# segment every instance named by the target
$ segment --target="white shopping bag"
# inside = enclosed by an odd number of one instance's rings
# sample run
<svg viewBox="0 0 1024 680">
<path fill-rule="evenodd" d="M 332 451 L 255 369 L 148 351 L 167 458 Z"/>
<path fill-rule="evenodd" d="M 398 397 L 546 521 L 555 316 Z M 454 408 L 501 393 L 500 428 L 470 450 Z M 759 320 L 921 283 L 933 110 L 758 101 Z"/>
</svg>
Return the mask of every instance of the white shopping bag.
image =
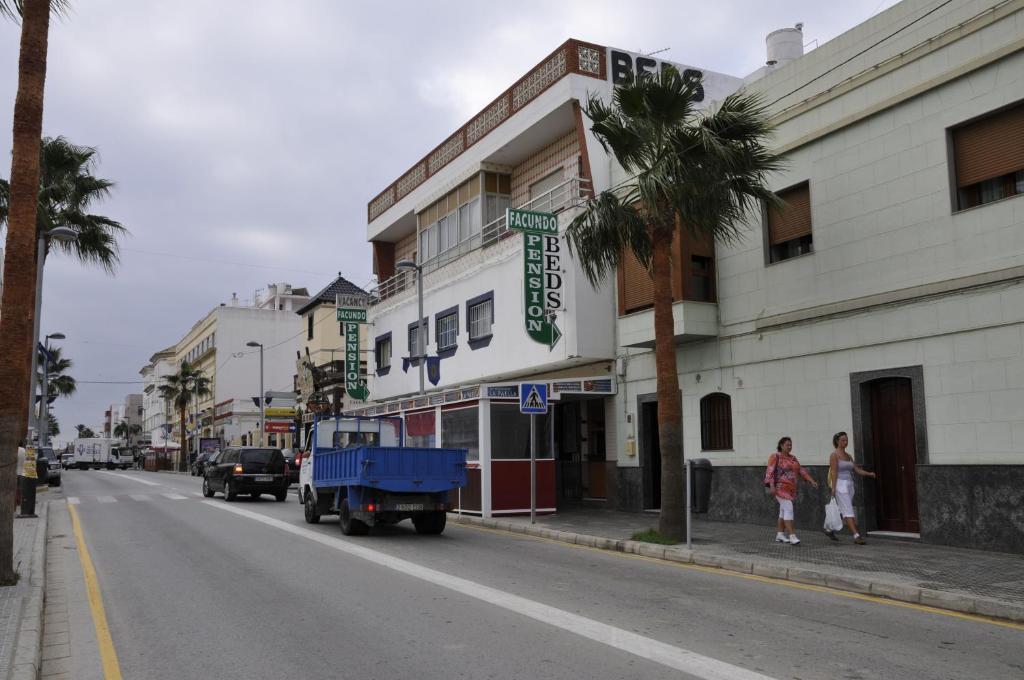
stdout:
<svg viewBox="0 0 1024 680">
<path fill-rule="evenodd" d="M 843 524 L 839 509 L 835 498 L 832 498 L 826 507 L 826 510 L 824 526 L 825 530 L 834 532 L 842 530 Z"/>
</svg>

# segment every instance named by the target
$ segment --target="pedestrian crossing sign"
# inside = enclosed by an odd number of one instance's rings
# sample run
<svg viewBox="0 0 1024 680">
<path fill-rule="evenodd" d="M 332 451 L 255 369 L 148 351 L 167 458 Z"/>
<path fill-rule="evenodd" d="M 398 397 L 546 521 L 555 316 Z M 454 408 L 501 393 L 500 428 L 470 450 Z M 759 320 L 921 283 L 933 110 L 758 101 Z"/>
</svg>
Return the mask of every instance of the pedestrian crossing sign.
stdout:
<svg viewBox="0 0 1024 680">
<path fill-rule="evenodd" d="M 547 383 L 524 383 L 519 385 L 520 411 L 523 414 L 547 414 L 548 410 L 547 389 Z"/>
</svg>

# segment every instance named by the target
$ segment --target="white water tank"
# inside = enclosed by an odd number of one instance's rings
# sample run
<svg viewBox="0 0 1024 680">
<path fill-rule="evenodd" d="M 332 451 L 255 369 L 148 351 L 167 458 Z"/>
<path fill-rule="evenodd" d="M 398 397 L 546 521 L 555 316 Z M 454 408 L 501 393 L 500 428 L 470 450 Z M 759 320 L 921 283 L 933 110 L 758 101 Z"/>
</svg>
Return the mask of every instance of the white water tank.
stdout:
<svg viewBox="0 0 1024 680">
<path fill-rule="evenodd" d="M 792 28 L 779 29 L 768 34 L 766 38 L 767 54 L 766 64 L 770 66 L 778 66 L 798 58 L 803 55 L 803 23 L 798 23 Z"/>
</svg>

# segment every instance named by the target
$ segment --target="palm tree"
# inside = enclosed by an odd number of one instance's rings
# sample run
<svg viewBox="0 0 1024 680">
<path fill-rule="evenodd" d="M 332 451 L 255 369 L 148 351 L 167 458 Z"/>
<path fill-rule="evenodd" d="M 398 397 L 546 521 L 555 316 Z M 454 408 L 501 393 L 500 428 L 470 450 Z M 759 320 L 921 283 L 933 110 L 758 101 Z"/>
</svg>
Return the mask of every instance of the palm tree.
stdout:
<svg viewBox="0 0 1024 680">
<path fill-rule="evenodd" d="M 610 105 L 593 96 L 585 107 L 593 131 L 606 150 L 611 152 L 631 179 L 588 200 L 583 210 L 566 229 L 569 248 L 575 252 L 588 279 L 595 286 L 616 270 L 628 250 L 651 272 L 654 284 L 654 317 L 658 428 L 661 456 L 661 509 L 658 532 L 674 542 L 684 539 L 684 502 L 681 401 L 673 320 L 670 248 L 676 230 L 683 226 L 696 237 L 728 242 L 739 238 L 746 214 L 763 200 L 775 204 L 777 200 L 764 184 L 768 174 L 780 167 L 780 160 L 763 145 L 771 131 L 764 106 L 755 95 L 737 94 L 727 97 L 714 113 L 698 114 L 693 105 L 701 80 L 683 77 L 671 67 L 656 75 L 645 74 L 615 88 Z"/>
<path fill-rule="evenodd" d="M 121 420 L 115 427 L 113 432 L 115 436 L 124 439 L 127 446 L 131 447 L 131 438 L 137 434 L 141 433 L 142 429 L 140 425 L 136 424 L 130 424 L 125 420 Z"/>
<path fill-rule="evenodd" d="M 50 403 L 58 397 L 65 397 L 73 395 L 77 388 L 76 380 L 65 372 L 73 366 L 73 361 L 62 356 L 62 351 L 60 347 L 51 347 L 48 352 L 53 359 L 48 363 L 47 372 L 48 376 L 47 391 Z M 41 385 L 43 380 L 43 368 L 41 364 L 37 373 L 37 383 Z M 41 401 L 39 407 L 34 409 L 37 415 L 41 406 Z M 57 434 L 51 431 L 51 435 Z"/>
<path fill-rule="evenodd" d="M 77 424 L 75 427 L 79 438 L 90 438 L 95 437 L 94 431 L 89 427 L 83 424 Z"/>
<path fill-rule="evenodd" d="M 48 413 L 48 432 L 49 436 L 53 437 L 57 437 L 60 433 L 60 429 L 59 422 L 55 416 L 51 413 Z"/>
<path fill-rule="evenodd" d="M 179 466 L 184 470 L 186 435 L 185 426 L 188 408 L 192 401 L 193 397 L 204 397 L 210 394 L 209 384 L 211 380 L 204 375 L 203 371 L 192 367 L 187 361 L 183 361 L 178 372 L 164 377 L 164 384 L 157 386 L 161 397 L 172 402 L 179 412 L 180 418 L 180 455 Z"/>
<path fill-rule="evenodd" d="M 40 174 L 39 166 L 50 12 L 59 12 L 66 7 L 66 0 L 0 0 L 0 14 L 13 18 L 21 17 L 22 24 L 18 73 L 18 86 L 14 108 L 10 194 L 2 300 L 0 304 L 0 356 L 6 357 L 0 364 L 0 586 L 14 583 L 13 546 L 14 490 L 17 443 L 24 438 L 30 409 L 29 394 L 35 313 L 35 282 L 37 270 L 37 197 Z"/>
</svg>

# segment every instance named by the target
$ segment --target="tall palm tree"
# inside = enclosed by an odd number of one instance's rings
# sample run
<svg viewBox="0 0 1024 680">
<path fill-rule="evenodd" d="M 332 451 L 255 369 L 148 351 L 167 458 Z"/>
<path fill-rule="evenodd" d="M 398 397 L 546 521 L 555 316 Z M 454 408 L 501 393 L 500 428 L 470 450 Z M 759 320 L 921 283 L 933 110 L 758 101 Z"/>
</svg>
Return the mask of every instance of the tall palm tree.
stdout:
<svg viewBox="0 0 1024 680">
<path fill-rule="evenodd" d="M 661 510 L 658 531 L 675 542 L 684 539 L 684 490 L 681 422 L 682 416 L 672 305 L 671 245 L 677 228 L 686 228 L 696 237 L 728 242 L 740 236 L 745 217 L 760 201 L 777 202 L 764 183 L 769 173 L 779 168 L 781 161 L 764 146 L 771 129 L 764 107 L 755 95 L 738 94 L 727 97 L 713 113 L 703 114 L 695 109 L 695 96 L 701 85 L 699 78 L 685 78 L 669 67 L 657 75 L 645 74 L 614 88 L 611 104 L 592 96 L 584 110 L 593 123 L 591 128 L 606 151 L 610 151 L 631 179 L 591 198 L 567 229 L 568 245 L 576 254 L 587 277 L 595 286 L 616 270 L 628 250 L 651 272 L 654 285 L 654 317 L 658 428 L 661 457 Z"/>
<path fill-rule="evenodd" d="M 79 438 L 90 438 L 95 437 L 94 431 L 89 427 L 83 424 L 77 424 L 75 427 Z"/>
<path fill-rule="evenodd" d="M 180 418 L 180 455 L 179 466 L 184 470 L 186 435 L 186 421 L 188 408 L 192 401 L 193 397 L 204 397 L 210 394 L 209 384 L 210 380 L 201 369 L 193 368 L 187 361 L 183 361 L 178 372 L 164 377 L 164 384 L 158 386 L 160 396 L 166 400 L 171 401 L 178 410 Z"/>
<path fill-rule="evenodd" d="M 2 300 L 0 304 L 0 356 L 6 357 L 0 364 L 0 586 L 14 583 L 13 542 L 14 490 L 17 443 L 25 437 L 30 407 L 29 394 L 35 310 L 35 283 L 37 268 L 42 264 L 36 261 L 36 213 L 40 171 L 39 166 L 50 12 L 59 12 L 66 7 L 66 0 L 0 0 L 0 14 L 13 18 L 20 16 L 22 26 L 20 43 L 17 92 L 14 106 L 10 194 Z"/>
<path fill-rule="evenodd" d="M 131 446 L 131 441 L 132 437 L 141 433 L 142 429 L 140 425 L 136 424 L 129 424 L 128 421 L 122 419 L 115 427 L 113 432 L 115 436 L 124 439 L 127 446 Z"/>
<path fill-rule="evenodd" d="M 74 366 L 72 360 L 62 356 L 62 351 L 60 347 L 52 347 L 48 349 L 52 360 L 48 362 L 47 371 L 48 378 L 47 385 L 47 393 L 51 402 L 58 397 L 67 397 L 76 393 L 77 385 L 75 378 L 65 372 Z M 40 363 L 37 373 L 37 384 L 43 384 L 43 367 Z M 35 412 L 38 413 L 39 408 L 34 408 Z"/>
</svg>

